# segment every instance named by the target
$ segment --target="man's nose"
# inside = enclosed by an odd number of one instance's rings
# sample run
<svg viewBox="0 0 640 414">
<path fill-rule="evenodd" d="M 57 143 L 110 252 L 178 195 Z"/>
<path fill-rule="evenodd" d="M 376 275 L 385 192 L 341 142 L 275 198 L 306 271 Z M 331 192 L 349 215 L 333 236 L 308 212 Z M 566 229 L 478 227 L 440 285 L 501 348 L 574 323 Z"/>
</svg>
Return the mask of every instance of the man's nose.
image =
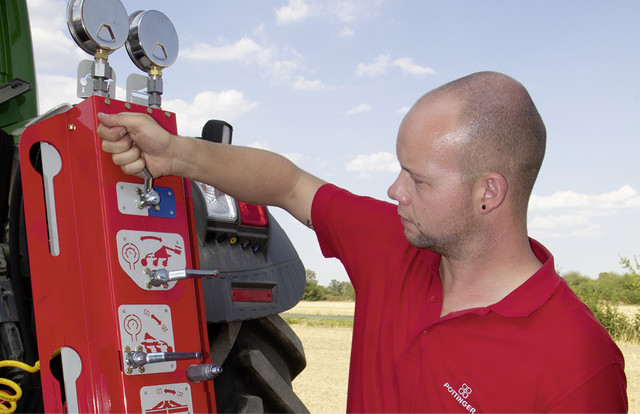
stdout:
<svg viewBox="0 0 640 414">
<path fill-rule="evenodd" d="M 392 185 L 389 188 L 387 192 L 389 198 L 396 201 L 401 204 L 408 204 L 409 199 L 407 194 L 402 185 L 401 175 L 399 175 Z"/>
</svg>

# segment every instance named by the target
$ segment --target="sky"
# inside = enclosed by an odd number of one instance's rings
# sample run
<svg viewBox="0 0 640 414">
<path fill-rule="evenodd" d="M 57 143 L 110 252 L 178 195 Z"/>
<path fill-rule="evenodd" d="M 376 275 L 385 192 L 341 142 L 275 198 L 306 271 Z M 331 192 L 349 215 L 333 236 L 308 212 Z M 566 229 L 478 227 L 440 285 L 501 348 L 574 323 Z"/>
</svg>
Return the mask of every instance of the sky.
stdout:
<svg viewBox="0 0 640 414">
<path fill-rule="evenodd" d="M 176 113 L 180 135 L 198 136 L 207 119 L 222 119 L 234 125 L 233 144 L 257 147 L 283 154 L 309 172 L 358 194 L 389 200 L 386 193 L 399 171 L 394 148 L 398 126 L 411 105 L 427 91 L 473 72 L 490 70 L 502 72 L 525 84 L 547 126 L 547 153 L 529 205 L 528 233 L 549 248 L 561 273 L 576 271 L 594 278 L 602 272 L 624 273 L 619 258 L 640 255 L 640 67 L 640 1 L 545 0 L 525 1 L 497 0 L 277 0 L 269 1 L 121 0 L 128 14 L 153 8 L 167 15 L 178 32 L 180 48 L 176 63 L 163 70 L 164 89 L 163 108 Z M 77 63 L 90 57 L 76 46 L 66 26 L 66 2 L 61 0 L 27 0 L 31 21 L 41 113 L 61 103 L 78 103 L 75 93 Z M 334 279 L 348 280 L 340 262 L 322 257 L 314 233 L 275 207 L 272 212 L 287 232 L 307 268 L 315 271 L 322 286 Z M 117 98 L 124 100 L 127 75 L 142 72 L 131 62 L 124 47 L 110 54 L 109 61 L 116 73 Z"/>
</svg>

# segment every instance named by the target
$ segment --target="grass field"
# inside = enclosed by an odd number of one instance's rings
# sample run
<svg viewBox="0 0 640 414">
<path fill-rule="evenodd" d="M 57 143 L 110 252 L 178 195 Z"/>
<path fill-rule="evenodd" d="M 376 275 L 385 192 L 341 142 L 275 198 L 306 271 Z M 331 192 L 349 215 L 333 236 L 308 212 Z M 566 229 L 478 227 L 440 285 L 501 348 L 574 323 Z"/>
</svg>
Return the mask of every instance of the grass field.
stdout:
<svg viewBox="0 0 640 414">
<path fill-rule="evenodd" d="M 353 316 L 354 302 L 300 302 L 297 306 L 281 315 L 290 322 L 293 329 L 302 341 L 307 358 L 307 367 L 293 382 L 294 390 L 312 413 L 344 413 L 346 409 L 346 396 L 352 331 L 351 321 L 343 319 L 335 319 L 335 317 Z M 640 413 L 640 344 L 620 342 L 618 344 L 625 357 L 628 387 L 629 413 Z M 625 312 L 635 312 L 638 307 L 623 307 Z"/>
</svg>

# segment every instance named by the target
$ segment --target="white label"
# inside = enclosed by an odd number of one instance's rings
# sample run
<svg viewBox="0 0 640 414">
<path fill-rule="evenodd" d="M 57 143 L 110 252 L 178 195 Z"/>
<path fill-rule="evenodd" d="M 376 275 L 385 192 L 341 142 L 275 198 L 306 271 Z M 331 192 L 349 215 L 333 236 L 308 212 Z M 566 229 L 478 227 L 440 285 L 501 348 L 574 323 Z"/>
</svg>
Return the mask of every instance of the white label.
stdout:
<svg viewBox="0 0 640 414">
<path fill-rule="evenodd" d="M 178 384 L 171 384 L 150 386 L 146 386 L 140 389 L 141 412 L 145 414 L 158 414 L 181 413 L 193 413 L 192 399 L 190 385 L 187 383 L 180 383 Z"/>
<path fill-rule="evenodd" d="M 138 208 L 138 204 L 140 201 L 140 194 L 144 189 L 144 184 L 139 184 L 124 182 L 118 182 L 116 186 L 116 194 L 119 211 L 123 214 L 145 216 L 149 215 L 148 208 Z"/>
<path fill-rule="evenodd" d="M 146 353 L 165 352 L 175 352 L 171 315 L 169 305 L 121 305 L 118 309 L 123 361 L 123 367 L 127 368 L 131 367 L 127 362 L 127 348 L 132 352 L 139 350 Z M 145 365 L 142 371 L 137 368 L 125 373 L 132 375 L 146 373 L 171 372 L 176 370 L 176 364 L 173 360 L 165 362 L 151 363 Z"/>
<path fill-rule="evenodd" d="M 186 255 L 184 241 L 181 235 L 173 233 L 162 233 L 146 231 L 120 230 L 116 235 L 119 262 L 121 267 L 130 278 L 140 287 L 145 290 L 154 289 L 163 289 L 163 287 L 154 288 L 148 285 L 149 279 L 149 272 L 160 269 L 173 270 L 181 270 L 186 268 Z M 168 282 L 167 288 L 173 287 L 176 282 Z"/>
</svg>

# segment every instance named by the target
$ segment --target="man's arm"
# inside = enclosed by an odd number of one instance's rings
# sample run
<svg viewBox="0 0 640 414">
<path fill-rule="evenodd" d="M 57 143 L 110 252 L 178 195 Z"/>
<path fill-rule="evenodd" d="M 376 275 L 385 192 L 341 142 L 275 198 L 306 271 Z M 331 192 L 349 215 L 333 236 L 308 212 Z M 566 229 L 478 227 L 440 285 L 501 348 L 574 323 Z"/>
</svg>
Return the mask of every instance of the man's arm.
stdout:
<svg viewBox="0 0 640 414">
<path fill-rule="evenodd" d="M 113 115 L 97 114 L 101 123 L 96 131 L 103 140 L 102 147 L 104 151 L 111 153 L 114 163 L 120 166 L 125 173 L 133 175 L 140 173 L 146 166 L 154 177 L 165 175 L 176 175 L 206 183 L 242 201 L 254 204 L 277 206 L 283 208 L 304 224 L 311 227 L 311 205 L 316 192 L 325 182 L 299 168 L 286 158 L 274 153 L 253 148 L 213 143 L 203 140 L 178 136 L 171 134 L 162 128 L 149 115 L 133 113 L 123 113 Z"/>
</svg>

